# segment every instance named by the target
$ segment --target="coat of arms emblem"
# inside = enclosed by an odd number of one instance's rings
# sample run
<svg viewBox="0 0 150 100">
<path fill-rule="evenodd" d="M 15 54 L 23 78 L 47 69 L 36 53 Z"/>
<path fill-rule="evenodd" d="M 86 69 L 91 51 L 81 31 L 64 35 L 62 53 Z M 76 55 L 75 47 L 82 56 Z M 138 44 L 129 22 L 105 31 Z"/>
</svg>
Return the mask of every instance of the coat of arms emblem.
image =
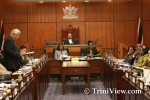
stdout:
<svg viewBox="0 0 150 100">
<path fill-rule="evenodd" d="M 70 4 L 68 7 L 63 8 L 63 10 L 64 14 L 63 19 L 75 19 L 79 17 L 76 15 L 78 8 L 75 8 L 73 5 L 73 8 Z"/>
</svg>

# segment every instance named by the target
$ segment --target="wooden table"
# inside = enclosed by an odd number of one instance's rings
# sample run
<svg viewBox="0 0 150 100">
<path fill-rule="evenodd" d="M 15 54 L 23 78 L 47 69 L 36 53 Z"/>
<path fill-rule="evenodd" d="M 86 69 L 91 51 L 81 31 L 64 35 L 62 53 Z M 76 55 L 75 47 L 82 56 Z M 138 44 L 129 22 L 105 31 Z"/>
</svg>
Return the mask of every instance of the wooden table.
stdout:
<svg viewBox="0 0 150 100">
<path fill-rule="evenodd" d="M 49 74 L 52 75 L 59 74 L 60 76 L 61 72 L 61 68 L 63 60 L 57 60 L 52 58 L 47 62 L 47 66 L 49 66 Z M 89 62 L 90 66 L 90 74 L 99 74 L 101 80 L 102 78 L 102 59 L 88 59 L 90 60 L 86 60 Z M 84 59 L 83 61 L 85 61 Z"/>
<path fill-rule="evenodd" d="M 62 75 L 62 93 L 64 96 L 65 92 L 65 76 L 68 75 L 72 75 L 70 76 L 74 75 L 77 76 L 82 75 L 86 75 L 87 77 L 87 81 L 88 89 L 90 89 L 90 66 L 88 62 L 89 61 L 63 61 L 62 66 L 62 72 L 61 77 Z"/>
</svg>

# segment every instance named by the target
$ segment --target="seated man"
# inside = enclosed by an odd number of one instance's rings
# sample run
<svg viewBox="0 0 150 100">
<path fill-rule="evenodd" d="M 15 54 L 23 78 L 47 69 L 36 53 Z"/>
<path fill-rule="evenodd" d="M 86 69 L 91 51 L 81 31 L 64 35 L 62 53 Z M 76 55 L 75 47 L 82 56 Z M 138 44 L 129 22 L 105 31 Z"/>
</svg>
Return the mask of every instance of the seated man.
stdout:
<svg viewBox="0 0 150 100">
<path fill-rule="evenodd" d="M 57 59 L 62 59 L 63 55 L 69 56 L 68 55 L 68 53 L 65 49 L 64 51 L 64 46 L 61 44 L 59 44 L 56 51 L 55 52 L 55 56 L 54 54 L 56 60 Z"/>
<path fill-rule="evenodd" d="M 92 41 L 88 41 L 88 48 L 83 51 L 83 56 L 91 56 L 92 55 L 93 56 L 98 55 L 99 57 L 99 53 L 97 51 L 96 47 L 93 47 L 93 42 Z"/>
<path fill-rule="evenodd" d="M 9 76 L 12 72 L 11 71 L 7 71 L 7 70 L 1 63 L 3 59 L 3 57 L 0 53 L 0 75 L 9 74 Z"/>
<path fill-rule="evenodd" d="M 78 44 L 78 41 L 77 40 L 72 38 L 72 34 L 70 33 L 68 33 L 68 37 L 65 41 L 64 39 L 64 43 L 65 45 L 74 44 Z"/>
<path fill-rule="evenodd" d="M 20 48 L 20 53 L 21 59 L 20 57 L 20 62 L 22 66 L 28 63 L 30 59 L 28 56 L 29 55 L 25 55 L 27 47 L 26 49 L 26 46 L 22 45 Z"/>
</svg>

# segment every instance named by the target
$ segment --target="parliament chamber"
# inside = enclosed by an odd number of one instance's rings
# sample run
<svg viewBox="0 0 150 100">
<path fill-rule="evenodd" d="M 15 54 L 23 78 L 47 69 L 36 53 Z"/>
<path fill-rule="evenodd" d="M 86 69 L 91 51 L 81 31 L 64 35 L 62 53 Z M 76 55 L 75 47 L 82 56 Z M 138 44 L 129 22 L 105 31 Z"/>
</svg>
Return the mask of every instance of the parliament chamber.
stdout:
<svg viewBox="0 0 150 100">
<path fill-rule="evenodd" d="M 16 71 L 10 74 L 1 74 L 1 65 L 0 68 L 0 100 L 150 100 L 150 61 L 147 61 L 145 67 L 138 67 L 125 62 L 125 58 L 127 57 L 130 46 L 133 46 L 137 50 L 136 46 L 139 42 L 142 46 L 150 47 L 149 35 L 150 23 L 150 0 L 64 0 L 66 1 L 58 0 L 0 0 L 0 45 L 1 47 L 0 54 L 4 55 L 5 50 L 6 50 L 4 41 L 7 40 L 7 37 L 12 37 L 11 30 L 14 29 L 20 29 L 20 34 L 17 40 L 13 38 L 16 50 L 19 51 L 22 45 L 26 46 L 26 50 L 30 59 L 25 65 L 19 65 L 19 70 Z M 67 55 L 63 56 L 62 50 L 67 51 Z M 54 57 L 57 50 L 58 52 L 59 58 Z M 90 42 L 92 45 L 92 50 L 85 50 L 90 47 Z M 60 51 L 60 44 L 64 48 Z M 12 45 L 7 45 L 9 50 Z M 94 54 L 95 49 L 98 54 Z M 12 63 L 11 65 L 12 69 L 14 66 Z M 13 53 L 9 54 L 13 56 Z"/>
</svg>

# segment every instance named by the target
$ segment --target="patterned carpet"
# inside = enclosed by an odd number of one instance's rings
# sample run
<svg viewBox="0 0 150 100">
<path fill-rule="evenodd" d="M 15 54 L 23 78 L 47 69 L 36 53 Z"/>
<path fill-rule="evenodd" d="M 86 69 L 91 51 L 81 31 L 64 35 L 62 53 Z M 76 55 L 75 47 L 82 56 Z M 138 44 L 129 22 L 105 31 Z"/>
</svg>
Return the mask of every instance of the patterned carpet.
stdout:
<svg viewBox="0 0 150 100">
<path fill-rule="evenodd" d="M 98 78 L 97 80 L 95 79 L 91 79 L 91 87 L 91 91 L 90 95 L 89 95 L 85 93 L 84 92 L 85 87 L 86 89 L 85 81 L 82 79 L 80 79 L 76 77 L 71 77 L 71 79 L 66 82 L 66 86 L 65 95 L 62 95 L 62 87 L 61 80 L 54 79 L 53 81 L 51 78 L 51 83 L 50 81 L 49 86 L 46 92 L 43 100 L 111 100 L 109 96 L 106 94 L 98 94 L 94 93 L 94 89 L 92 89 L 92 88 L 103 89 L 104 89 L 104 87 Z"/>
</svg>

